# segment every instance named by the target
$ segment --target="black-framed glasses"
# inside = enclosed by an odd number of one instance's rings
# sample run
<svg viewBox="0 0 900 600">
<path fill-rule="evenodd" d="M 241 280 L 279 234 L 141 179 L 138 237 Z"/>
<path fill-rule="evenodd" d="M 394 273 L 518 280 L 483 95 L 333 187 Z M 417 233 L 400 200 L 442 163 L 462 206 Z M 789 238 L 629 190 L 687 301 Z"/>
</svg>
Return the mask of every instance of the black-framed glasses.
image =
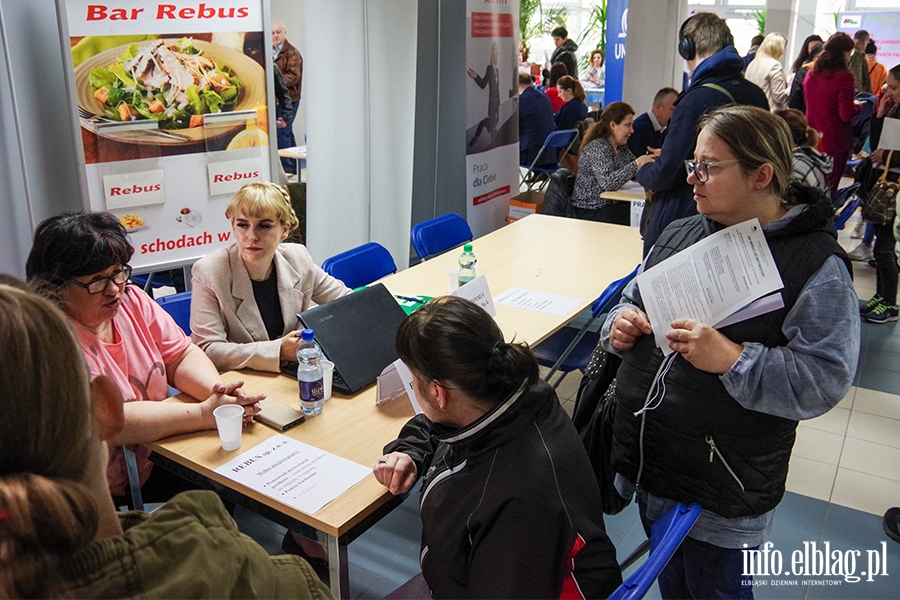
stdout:
<svg viewBox="0 0 900 600">
<path fill-rule="evenodd" d="M 88 293 L 93 295 L 101 293 L 106 290 L 110 282 L 119 285 L 125 284 L 130 277 L 132 272 L 132 267 L 126 264 L 122 269 L 115 272 L 110 276 L 98 278 L 86 284 L 73 279 L 70 282 L 87 290 Z"/>
<path fill-rule="evenodd" d="M 707 182 L 709 178 L 709 170 L 711 167 L 715 167 L 739 162 L 738 158 L 729 160 L 719 161 L 695 161 L 687 160 L 684 162 L 688 177 L 693 173 L 701 183 Z"/>
</svg>

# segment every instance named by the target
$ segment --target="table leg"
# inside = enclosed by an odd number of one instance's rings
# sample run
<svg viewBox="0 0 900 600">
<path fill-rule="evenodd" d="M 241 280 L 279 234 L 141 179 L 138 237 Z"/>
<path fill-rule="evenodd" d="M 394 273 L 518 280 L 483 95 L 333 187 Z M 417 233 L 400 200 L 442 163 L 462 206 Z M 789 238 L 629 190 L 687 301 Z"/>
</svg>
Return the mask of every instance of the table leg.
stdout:
<svg viewBox="0 0 900 600">
<path fill-rule="evenodd" d="M 335 598 L 340 599 L 345 598 L 349 598 L 349 567 L 347 549 L 347 544 L 340 539 L 330 535 L 326 535 L 329 561 L 330 589 Z"/>
</svg>

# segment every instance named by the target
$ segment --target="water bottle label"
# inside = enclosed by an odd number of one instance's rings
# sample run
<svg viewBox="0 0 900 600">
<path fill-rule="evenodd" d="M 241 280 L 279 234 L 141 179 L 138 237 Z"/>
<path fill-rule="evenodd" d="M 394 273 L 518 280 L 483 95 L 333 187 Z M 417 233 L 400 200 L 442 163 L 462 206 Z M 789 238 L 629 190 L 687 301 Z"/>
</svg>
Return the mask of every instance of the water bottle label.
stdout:
<svg viewBox="0 0 900 600">
<path fill-rule="evenodd" d="M 314 381 L 300 381 L 299 384 L 300 400 L 303 402 L 317 402 L 323 400 L 324 394 L 323 379 L 320 378 Z"/>
</svg>

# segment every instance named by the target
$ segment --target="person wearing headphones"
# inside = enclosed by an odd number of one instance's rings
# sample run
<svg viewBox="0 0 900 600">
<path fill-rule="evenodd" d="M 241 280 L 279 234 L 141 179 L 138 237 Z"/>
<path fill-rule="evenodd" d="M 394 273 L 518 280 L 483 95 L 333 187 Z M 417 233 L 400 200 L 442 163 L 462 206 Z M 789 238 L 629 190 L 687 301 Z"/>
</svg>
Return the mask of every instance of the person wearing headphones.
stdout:
<svg viewBox="0 0 900 600">
<path fill-rule="evenodd" d="M 680 30 L 678 52 L 684 59 L 691 75 L 688 86 L 679 96 L 667 129 L 667 134 L 658 159 L 642 166 L 635 176 L 638 182 L 653 193 L 651 202 L 644 212 L 642 227 L 644 242 L 643 255 L 647 255 L 664 228 L 675 220 L 697 214 L 692 187 L 687 181 L 683 162 L 693 158 L 701 116 L 716 108 L 733 103 L 750 105 L 765 109 L 769 108 L 765 94 L 760 88 L 743 77 L 744 61 L 733 46 L 733 37 L 725 21 L 713 13 L 701 12 L 692 16 L 683 23 Z"/>
</svg>

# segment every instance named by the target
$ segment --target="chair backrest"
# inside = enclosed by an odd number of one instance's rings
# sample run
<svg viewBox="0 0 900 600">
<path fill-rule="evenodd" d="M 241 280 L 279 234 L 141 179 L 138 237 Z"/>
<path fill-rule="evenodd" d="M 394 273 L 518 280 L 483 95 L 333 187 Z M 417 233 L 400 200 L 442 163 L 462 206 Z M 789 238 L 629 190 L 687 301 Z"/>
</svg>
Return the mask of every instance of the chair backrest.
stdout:
<svg viewBox="0 0 900 600">
<path fill-rule="evenodd" d="M 323 262 L 322 267 L 328 274 L 340 280 L 351 289 L 367 285 L 389 274 L 396 272 L 397 268 L 395 262 L 390 253 L 385 247 L 375 242 L 370 242 L 328 258 Z"/>
<path fill-rule="evenodd" d="M 622 278 L 611 283 L 595 301 L 592 306 L 592 317 L 596 318 L 600 315 L 607 312 L 618 303 L 623 289 L 637 274 L 640 265 L 638 265 L 631 273 Z"/>
<path fill-rule="evenodd" d="M 832 204 L 835 210 L 840 209 L 856 191 L 861 186 L 861 182 L 856 182 L 846 187 L 836 191 L 832 199 Z"/>
<path fill-rule="evenodd" d="M 441 253 L 465 242 L 473 239 L 473 234 L 467 222 L 462 217 L 455 213 L 449 213 L 444 215 L 425 221 L 414 226 L 411 231 L 412 242 L 417 255 L 423 259 L 433 255 Z"/>
<path fill-rule="evenodd" d="M 545 140 L 544 145 L 547 148 L 563 148 L 567 150 L 572 145 L 579 134 L 578 128 L 571 128 L 573 129 L 558 130 L 550 133 Z"/>
<path fill-rule="evenodd" d="M 611 600 L 639 599 L 644 597 L 672 556 L 687 535 L 701 513 L 701 507 L 697 504 L 686 506 L 682 504 L 678 504 L 652 525 L 651 532 L 651 540 L 650 553 L 645 562 L 608 597 Z"/>
<path fill-rule="evenodd" d="M 187 335 L 191 335 L 190 320 L 191 291 L 186 291 L 157 299 L 156 302 L 168 313 Z"/>
</svg>

